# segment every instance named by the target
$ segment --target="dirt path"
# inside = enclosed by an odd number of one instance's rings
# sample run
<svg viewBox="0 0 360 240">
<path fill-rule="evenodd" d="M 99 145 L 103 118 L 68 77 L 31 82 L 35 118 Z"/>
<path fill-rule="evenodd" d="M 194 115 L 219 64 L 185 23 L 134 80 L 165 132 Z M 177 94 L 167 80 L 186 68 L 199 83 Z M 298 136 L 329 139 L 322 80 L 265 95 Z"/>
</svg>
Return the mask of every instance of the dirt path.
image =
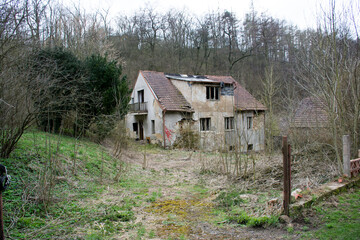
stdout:
<svg viewBox="0 0 360 240">
<path fill-rule="evenodd" d="M 142 169 L 144 156 L 142 152 L 129 151 L 122 155 L 122 159 L 129 163 L 133 169 L 128 176 L 138 182 L 139 188 L 131 190 L 134 192 L 148 191 L 143 195 L 138 195 L 138 197 L 146 200 L 133 209 L 136 217 L 135 225 L 140 226 L 147 232 L 139 235 L 139 228 L 129 229 L 119 235 L 119 239 L 282 239 L 289 236 L 286 230 L 279 228 L 251 228 L 225 223 L 221 217 L 214 215 L 215 208 L 215 204 L 214 200 L 220 190 L 228 187 L 229 183 L 226 176 L 218 175 L 207 175 L 199 174 L 201 167 L 197 153 L 172 150 L 173 151 L 156 150 L 146 152 L 147 165 L 146 169 Z M 109 201 L 119 198 L 119 189 L 114 188 L 107 191 L 103 196 L 101 201 Z M 122 192 L 123 197 L 131 194 Z M 297 237 L 292 235 L 291 240 Z"/>
</svg>

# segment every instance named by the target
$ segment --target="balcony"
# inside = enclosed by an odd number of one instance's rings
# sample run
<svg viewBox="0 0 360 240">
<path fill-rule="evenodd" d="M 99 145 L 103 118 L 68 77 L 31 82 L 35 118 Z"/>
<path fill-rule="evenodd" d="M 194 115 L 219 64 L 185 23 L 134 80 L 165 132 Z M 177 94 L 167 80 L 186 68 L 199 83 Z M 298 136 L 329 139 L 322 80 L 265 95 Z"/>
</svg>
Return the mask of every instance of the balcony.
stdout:
<svg viewBox="0 0 360 240">
<path fill-rule="evenodd" d="M 139 114 L 137 115 L 147 114 L 148 111 L 147 106 L 147 102 L 139 102 L 137 103 L 129 104 L 129 112 Z"/>
</svg>

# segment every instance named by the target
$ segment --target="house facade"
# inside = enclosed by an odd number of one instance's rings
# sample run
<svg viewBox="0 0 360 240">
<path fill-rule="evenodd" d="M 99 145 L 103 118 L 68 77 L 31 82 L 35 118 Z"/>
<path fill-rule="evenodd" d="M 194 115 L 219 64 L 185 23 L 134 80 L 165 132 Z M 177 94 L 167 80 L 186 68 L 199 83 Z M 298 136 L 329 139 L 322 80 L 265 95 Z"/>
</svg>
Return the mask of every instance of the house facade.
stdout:
<svg viewBox="0 0 360 240">
<path fill-rule="evenodd" d="M 140 71 L 131 96 L 130 109 L 126 117 L 126 125 L 129 136 L 136 139 L 149 141 L 160 144 L 166 147 L 172 145 L 181 139 L 182 129 L 188 128 L 199 136 L 199 147 L 208 150 L 233 149 L 237 148 L 243 151 L 251 150 L 260 151 L 264 149 L 264 133 L 265 107 L 230 76 L 203 76 L 172 74 L 150 71 Z"/>
</svg>

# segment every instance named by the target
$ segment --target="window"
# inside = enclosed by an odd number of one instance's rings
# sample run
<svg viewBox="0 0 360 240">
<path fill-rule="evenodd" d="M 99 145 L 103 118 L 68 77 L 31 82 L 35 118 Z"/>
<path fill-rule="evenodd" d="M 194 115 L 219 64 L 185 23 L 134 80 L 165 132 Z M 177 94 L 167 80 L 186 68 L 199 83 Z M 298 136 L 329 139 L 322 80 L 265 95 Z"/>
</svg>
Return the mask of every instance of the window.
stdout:
<svg viewBox="0 0 360 240">
<path fill-rule="evenodd" d="M 200 131 L 210 131 L 211 127 L 211 118 L 200 118 Z"/>
<path fill-rule="evenodd" d="M 137 133 L 135 134 L 138 135 L 138 123 L 133 123 L 133 131 Z"/>
<path fill-rule="evenodd" d="M 253 149 L 253 144 L 248 144 L 247 150 L 250 151 L 254 150 Z"/>
<path fill-rule="evenodd" d="M 234 129 L 234 118 L 232 117 L 225 117 L 225 130 L 230 130 Z"/>
<path fill-rule="evenodd" d="M 218 100 L 219 98 L 219 87 L 215 87 L 207 86 L 206 89 L 206 99 L 213 100 Z"/>
<path fill-rule="evenodd" d="M 140 103 L 144 103 L 144 90 L 140 90 L 139 92 L 138 90 L 138 102 Z"/>
<path fill-rule="evenodd" d="M 155 120 L 151 120 L 151 125 L 152 129 L 151 127 L 152 131 L 152 134 L 155 134 Z"/>
<path fill-rule="evenodd" d="M 247 129 L 252 129 L 253 127 L 253 117 L 251 116 L 249 117 L 247 117 Z"/>
</svg>

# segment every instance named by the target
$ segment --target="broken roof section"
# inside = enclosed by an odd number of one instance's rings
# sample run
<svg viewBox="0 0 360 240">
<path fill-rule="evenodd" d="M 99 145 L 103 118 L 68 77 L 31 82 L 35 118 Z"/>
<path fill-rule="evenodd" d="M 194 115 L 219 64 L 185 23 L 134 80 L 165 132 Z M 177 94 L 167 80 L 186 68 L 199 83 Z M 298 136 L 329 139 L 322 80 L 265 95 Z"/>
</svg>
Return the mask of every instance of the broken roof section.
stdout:
<svg viewBox="0 0 360 240">
<path fill-rule="evenodd" d="M 325 104 L 320 100 L 312 97 L 308 97 L 301 100 L 296 110 L 293 123 L 294 127 L 306 128 L 319 127 L 324 127 L 327 125 L 328 121 L 328 116 L 326 111 L 325 110 Z"/>
<path fill-rule="evenodd" d="M 193 111 L 190 104 L 186 100 L 184 96 L 181 93 L 162 72 L 148 71 L 139 71 L 145 79 L 147 81 L 154 92 L 158 100 L 162 107 L 168 111 L 187 111 L 185 112 Z"/>
<path fill-rule="evenodd" d="M 203 76 L 199 75 L 171 74 L 159 72 L 149 71 L 141 71 L 145 79 L 146 79 L 157 96 L 160 102 L 167 110 L 178 111 L 193 111 L 190 104 L 186 100 L 179 90 L 172 84 L 170 79 L 192 82 L 201 83 L 208 83 L 212 84 L 217 83 L 233 84 L 234 88 L 235 104 L 236 110 L 253 110 L 257 111 L 266 110 L 265 106 L 257 100 L 244 88 L 230 76 L 221 76 L 207 75 Z"/>
</svg>

